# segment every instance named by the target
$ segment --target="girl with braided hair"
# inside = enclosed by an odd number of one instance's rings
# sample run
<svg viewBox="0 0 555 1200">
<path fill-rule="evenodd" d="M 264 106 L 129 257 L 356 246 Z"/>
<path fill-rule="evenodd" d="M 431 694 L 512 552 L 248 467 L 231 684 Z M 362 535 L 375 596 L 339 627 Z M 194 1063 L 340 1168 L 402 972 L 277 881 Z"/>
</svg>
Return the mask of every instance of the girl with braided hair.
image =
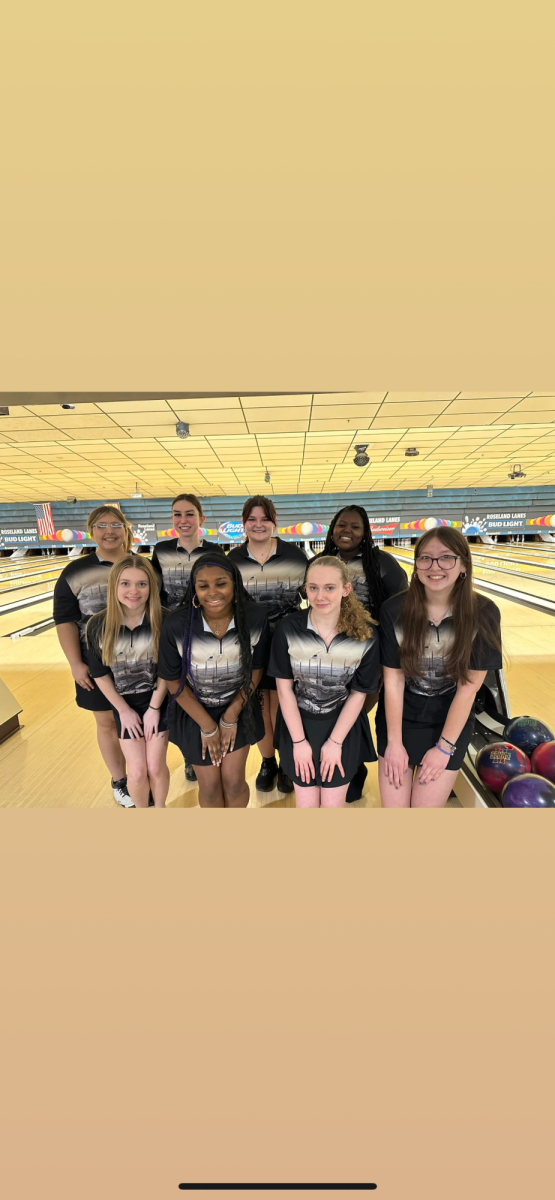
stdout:
<svg viewBox="0 0 555 1200">
<path fill-rule="evenodd" d="M 367 512 L 360 505 L 350 505 L 338 511 L 332 519 L 326 539 L 323 555 L 337 555 L 346 564 L 349 578 L 356 596 L 374 619 L 377 620 L 380 608 L 386 599 L 406 589 L 408 585 L 407 576 L 400 564 L 390 555 L 374 544 Z"/>
<path fill-rule="evenodd" d="M 365 694 L 377 690 L 379 678 L 379 643 L 374 629 L 375 623 L 354 595 L 345 564 L 335 556 L 323 556 L 312 560 L 307 569 L 305 586 L 309 607 L 284 617 L 274 634 L 268 672 L 275 677 L 280 705 L 276 722 L 276 743 L 284 768 L 293 780 L 298 808 L 344 807 L 349 784 L 362 762 L 377 761 L 368 721 L 364 711 Z"/>
<path fill-rule="evenodd" d="M 192 568 L 183 605 L 169 615 L 163 624 L 159 652 L 159 673 L 173 697 L 170 740 L 180 748 L 188 764 L 193 764 L 199 787 L 200 807 L 246 807 L 250 798 L 245 771 L 249 748 L 263 737 L 264 725 L 257 690 L 267 663 L 269 648 L 269 627 L 264 608 L 249 599 L 237 566 L 217 550 L 197 557 Z"/>
</svg>

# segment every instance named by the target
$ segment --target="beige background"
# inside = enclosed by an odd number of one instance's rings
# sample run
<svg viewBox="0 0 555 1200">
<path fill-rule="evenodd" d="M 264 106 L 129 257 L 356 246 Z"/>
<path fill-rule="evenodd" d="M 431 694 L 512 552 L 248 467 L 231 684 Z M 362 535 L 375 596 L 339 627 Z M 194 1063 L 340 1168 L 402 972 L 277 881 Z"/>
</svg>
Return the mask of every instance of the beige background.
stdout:
<svg viewBox="0 0 555 1200">
<path fill-rule="evenodd" d="M 551 44 L 541 4 L 389 5 L 286 0 L 277 8 L 257 3 L 97 3 L 93 9 L 56 0 L 18 5 L 2 20 L 0 98 L 4 115 L 0 389 L 325 391 L 553 389 L 552 278 Z M 2 811 L 3 1125 L 2 1192 L 13 1200 L 31 1198 L 149 1200 L 178 1195 L 177 1182 L 195 1176 L 370 1178 L 380 1200 L 551 1197 L 553 822 L 549 814 L 350 812 L 276 818 L 184 812 L 130 814 Z M 63 741 L 51 747 L 63 767 Z"/>
</svg>

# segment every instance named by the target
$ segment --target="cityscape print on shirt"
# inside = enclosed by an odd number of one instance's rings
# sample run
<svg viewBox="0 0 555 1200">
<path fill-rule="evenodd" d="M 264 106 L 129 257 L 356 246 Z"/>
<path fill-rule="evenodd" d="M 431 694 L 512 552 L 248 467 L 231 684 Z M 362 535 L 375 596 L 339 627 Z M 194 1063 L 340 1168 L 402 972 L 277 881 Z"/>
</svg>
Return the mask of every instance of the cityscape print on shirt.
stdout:
<svg viewBox="0 0 555 1200">
<path fill-rule="evenodd" d="M 219 707 L 227 705 L 244 683 L 240 646 L 233 619 L 222 639 L 215 636 L 197 609 L 193 619 L 193 626 L 190 667 L 186 680 L 200 702 L 207 707 Z M 169 616 L 163 627 L 161 641 L 158 670 L 161 677 L 170 680 L 180 678 L 183 647 L 184 624 L 179 610 Z M 265 666 L 267 654 L 268 624 L 264 610 L 253 604 L 248 606 L 253 670 Z"/>
<path fill-rule="evenodd" d="M 179 546 L 179 539 L 175 538 L 168 541 L 156 543 L 152 555 L 152 564 L 161 582 L 161 601 L 166 608 L 173 611 L 183 603 L 192 567 L 196 558 L 208 551 L 212 550 L 221 556 L 223 551 L 218 545 L 204 540 L 199 547 L 190 552 Z"/>
<path fill-rule="evenodd" d="M 298 706 L 308 712 L 319 714 L 331 713 L 346 700 L 351 688 L 370 693 L 377 691 L 379 683 L 379 658 L 378 639 L 376 635 L 364 641 L 358 641 L 344 633 L 336 635 L 328 648 L 313 628 L 308 614 L 305 610 L 285 618 L 274 635 L 270 665 L 267 672 L 278 678 L 292 678 Z"/>
<path fill-rule="evenodd" d="M 154 689 L 157 677 L 157 664 L 154 657 L 151 626 L 145 616 L 141 625 L 132 630 L 124 625 L 120 629 L 115 648 L 115 658 L 109 667 L 102 663 L 102 626 L 103 620 L 100 616 L 89 623 L 87 630 L 89 669 L 92 677 L 96 678 L 111 672 L 116 690 L 120 695 L 133 694 Z"/>
<path fill-rule="evenodd" d="M 83 657 L 86 662 L 86 636 L 85 631 L 88 620 L 94 615 L 106 608 L 108 579 L 113 563 L 102 560 L 94 553 L 69 564 L 62 572 L 56 583 L 54 591 L 54 619 L 56 624 L 73 621 L 77 624 Z"/>
<path fill-rule="evenodd" d="M 250 552 L 246 543 L 232 549 L 229 554 L 229 558 L 240 570 L 244 586 L 252 600 L 263 605 L 272 624 L 288 613 L 298 608 L 301 600 L 301 588 L 303 584 L 308 563 L 305 553 L 297 546 L 277 538 L 277 549 L 264 564 L 260 564 Z"/>
</svg>

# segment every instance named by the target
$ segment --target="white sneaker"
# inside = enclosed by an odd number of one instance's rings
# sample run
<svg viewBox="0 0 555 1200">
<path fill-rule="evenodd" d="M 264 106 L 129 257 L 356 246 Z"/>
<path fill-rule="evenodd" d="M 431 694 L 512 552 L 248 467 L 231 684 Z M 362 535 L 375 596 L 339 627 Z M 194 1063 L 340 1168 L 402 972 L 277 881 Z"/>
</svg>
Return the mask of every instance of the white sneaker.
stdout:
<svg viewBox="0 0 555 1200">
<path fill-rule="evenodd" d="M 118 781 L 112 781 L 112 789 L 114 798 L 119 805 L 126 808 L 133 808 L 135 807 L 127 790 L 127 783 L 126 779 Z"/>
</svg>

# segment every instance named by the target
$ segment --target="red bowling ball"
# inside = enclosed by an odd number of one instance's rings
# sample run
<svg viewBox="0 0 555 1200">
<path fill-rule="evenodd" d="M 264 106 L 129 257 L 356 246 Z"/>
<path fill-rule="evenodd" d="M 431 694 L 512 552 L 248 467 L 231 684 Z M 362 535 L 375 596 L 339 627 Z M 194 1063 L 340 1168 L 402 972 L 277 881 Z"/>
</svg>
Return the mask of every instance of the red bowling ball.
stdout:
<svg viewBox="0 0 555 1200">
<path fill-rule="evenodd" d="M 482 747 L 476 758 L 476 769 L 480 779 L 494 793 L 499 794 L 510 779 L 516 775 L 530 772 L 531 768 L 530 761 L 524 752 L 508 742 L 495 742 Z"/>
<path fill-rule="evenodd" d="M 534 751 L 531 759 L 532 771 L 542 776 L 555 784 L 555 740 L 541 743 Z"/>
</svg>

